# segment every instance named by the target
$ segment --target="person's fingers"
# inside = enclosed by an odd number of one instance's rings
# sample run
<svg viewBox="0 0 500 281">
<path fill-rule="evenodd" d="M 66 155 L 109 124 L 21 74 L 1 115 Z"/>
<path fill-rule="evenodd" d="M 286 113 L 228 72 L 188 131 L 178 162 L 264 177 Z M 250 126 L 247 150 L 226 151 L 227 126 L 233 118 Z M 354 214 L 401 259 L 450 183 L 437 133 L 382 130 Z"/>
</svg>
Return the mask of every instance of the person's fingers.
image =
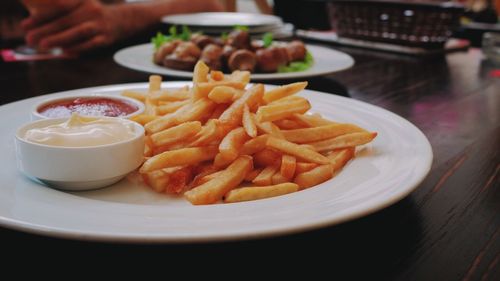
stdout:
<svg viewBox="0 0 500 281">
<path fill-rule="evenodd" d="M 98 35 L 84 42 L 64 49 L 65 52 L 69 54 L 79 54 L 89 50 L 98 48 L 107 45 L 107 40 L 106 36 L 102 35 Z"/>
<path fill-rule="evenodd" d="M 34 19 L 32 17 L 28 17 L 28 18 L 23 19 L 20 24 L 22 29 L 26 32 L 36 27 L 36 23 Z"/>
<path fill-rule="evenodd" d="M 41 40 L 39 46 L 43 49 L 49 49 L 55 47 L 60 47 L 64 48 L 68 46 L 74 45 L 76 43 L 87 40 L 89 38 L 93 37 L 99 33 L 99 27 L 96 22 L 85 22 L 75 26 L 63 31 L 47 37 Z"/>
<path fill-rule="evenodd" d="M 21 22 L 21 26 L 24 31 L 27 32 L 38 27 L 43 25 L 75 10 L 80 8 L 87 0 L 58 0 L 60 1 L 51 0 L 49 9 L 44 9 L 34 14 L 30 14 L 30 16 Z M 42 4 L 45 5 L 49 5 L 49 4 Z"/>
<path fill-rule="evenodd" d="M 52 22 L 31 30 L 27 32 L 25 38 L 28 45 L 37 45 L 41 42 L 40 41 L 49 36 L 52 34 L 57 33 L 63 30 L 68 28 L 70 26 L 69 23 L 60 23 L 56 22 Z"/>
<path fill-rule="evenodd" d="M 29 27 L 34 26 L 32 25 L 38 26 L 28 31 L 26 35 L 26 42 L 30 45 L 37 45 L 44 38 L 53 34 L 58 33 L 63 30 L 68 29 L 72 27 L 90 19 L 94 15 L 83 6 L 79 6 L 74 10 L 58 18 L 44 24 L 40 24 L 43 23 L 35 17 L 31 17 L 26 20 L 30 20 L 25 24 Z"/>
</svg>

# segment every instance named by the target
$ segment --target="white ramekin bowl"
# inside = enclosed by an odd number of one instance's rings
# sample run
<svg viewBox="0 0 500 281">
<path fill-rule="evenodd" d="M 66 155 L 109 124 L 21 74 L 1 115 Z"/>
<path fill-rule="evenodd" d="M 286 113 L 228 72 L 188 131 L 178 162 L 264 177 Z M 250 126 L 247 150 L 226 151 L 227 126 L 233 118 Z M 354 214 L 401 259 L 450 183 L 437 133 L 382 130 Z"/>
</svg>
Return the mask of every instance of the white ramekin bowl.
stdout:
<svg viewBox="0 0 500 281">
<path fill-rule="evenodd" d="M 136 122 L 124 120 L 133 124 L 134 132 L 134 137 L 128 140 L 104 145 L 84 147 L 69 147 L 51 146 L 28 141 L 23 138 L 27 130 L 34 128 L 38 128 L 65 122 L 69 118 L 59 118 L 57 119 L 42 119 L 21 126 L 17 131 L 15 137 L 15 143 L 18 166 L 21 171 L 28 176 L 58 189 L 73 191 L 95 189 L 110 185 L 118 181 L 140 166 L 143 161 L 144 137 L 144 128 Z M 115 117 L 102 117 L 106 119 Z"/>
</svg>

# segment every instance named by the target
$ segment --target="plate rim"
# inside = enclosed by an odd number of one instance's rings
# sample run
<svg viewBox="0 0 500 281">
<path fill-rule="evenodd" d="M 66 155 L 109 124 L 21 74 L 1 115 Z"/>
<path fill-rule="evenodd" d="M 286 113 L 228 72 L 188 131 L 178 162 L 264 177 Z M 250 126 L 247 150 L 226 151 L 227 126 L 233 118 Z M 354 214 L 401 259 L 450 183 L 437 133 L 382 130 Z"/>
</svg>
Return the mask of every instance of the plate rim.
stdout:
<svg viewBox="0 0 500 281">
<path fill-rule="evenodd" d="M 180 24 L 192 27 L 202 28 L 203 27 L 207 28 L 212 27 L 216 28 L 225 27 L 232 27 L 235 25 L 219 24 L 215 23 L 210 25 L 202 24 L 190 23 L 192 24 L 186 23 L 177 23 L 171 22 L 172 17 L 174 19 L 182 17 L 192 17 L 208 15 L 214 15 L 216 14 L 224 16 L 227 15 L 233 16 L 237 15 L 244 16 L 249 16 L 253 17 L 258 16 L 262 18 L 270 19 L 268 23 L 258 24 L 252 24 L 248 25 L 249 28 L 258 27 L 273 26 L 277 24 L 283 23 L 282 19 L 278 17 L 273 15 L 257 14 L 238 12 L 202 12 L 198 13 L 188 13 L 167 15 L 162 17 L 161 22 L 165 24 L 171 24 L 178 25 Z"/>
<path fill-rule="evenodd" d="M 296 79 L 320 76 L 343 71 L 352 67 L 355 63 L 354 58 L 348 54 L 328 47 L 312 44 L 306 44 L 306 47 L 312 52 L 326 51 L 337 54 L 343 57 L 347 62 L 342 68 L 332 68 L 328 70 L 316 71 L 309 71 L 310 69 L 305 71 L 282 73 L 256 73 L 252 74 L 252 79 L 261 81 L 274 80 Z M 127 63 L 121 60 L 121 57 L 123 57 L 129 52 L 136 49 L 140 49 L 140 50 L 152 47 L 151 43 L 144 43 L 123 48 L 115 52 L 112 59 L 119 65 L 128 69 L 138 71 L 145 73 L 156 74 L 185 78 L 192 78 L 193 72 L 177 70 L 159 66 L 152 63 L 152 66 L 145 65 L 131 66 Z M 157 67 L 157 70 L 151 69 L 151 67 Z"/>
<path fill-rule="evenodd" d="M 380 111 L 403 123 L 417 133 L 422 141 L 423 154 L 427 156 L 425 165 L 420 167 L 421 175 L 410 185 L 396 193 L 391 194 L 390 198 L 381 203 L 371 205 L 339 218 L 326 217 L 306 224 L 274 228 L 261 229 L 253 233 L 244 232 L 230 233 L 214 233 L 202 236 L 171 237 L 164 234 L 148 235 L 127 234 L 119 235 L 113 233 L 73 231 L 62 228 L 46 226 L 6 217 L 0 213 L 0 226 L 24 232 L 51 237 L 91 241 L 134 243 L 167 243 L 171 244 L 182 243 L 199 243 L 255 239 L 279 236 L 286 234 L 292 234 L 339 224 L 360 218 L 383 209 L 403 199 L 416 189 L 427 176 L 432 166 L 433 158 L 432 147 L 428 139 L 420 129 L 408 120 L 384 108 L 358 100 L 336 95 L 331 95 L 336 99 L 355 105 L 359 105 Z M 0 106 L 0 114 L 9 105 L 43 97 L 74 94 L 75 91 L 109 91 L 140 87 L 146 89 L 148 84 L 144 82 L 137 83 L 124 83 L 82 88 L 52 93 L 46 95 L 33 97 L 6 104 Z M 162 87 L 175 87 L 192 83 L 188 81 L 169 81 L 162 83 Z M 307 90 L 316 93 L 329 96 L 329 93 L 319 91 Z M 266 87 L 277 87 L 274 85 L 266 84 Z"/>
</svg>

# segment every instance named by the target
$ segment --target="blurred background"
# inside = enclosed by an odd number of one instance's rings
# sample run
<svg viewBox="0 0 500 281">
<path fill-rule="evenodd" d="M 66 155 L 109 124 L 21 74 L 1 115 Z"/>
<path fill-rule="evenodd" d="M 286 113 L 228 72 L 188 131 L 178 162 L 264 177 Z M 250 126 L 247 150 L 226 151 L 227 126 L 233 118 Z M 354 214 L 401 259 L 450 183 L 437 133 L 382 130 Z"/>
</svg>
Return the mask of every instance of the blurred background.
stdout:
<svg viewBox="0 0 500 281">
<path fill-rule="evenodd" d="M 454 26 L 452 37 L 470 40 L 472 46 L 481 46 L 481 39 L 485 32 L 500 32 L 499 18 L 500 12 L 500 0 L 459 0 L 451 1 L 429 0 L 424 1 L 412 0 L 391 0 L 387 1 L 373 0 L 357 1 L 313 0 L 220 0 L 227 11 L 270 14 L 274 14 L 282 17 L 284 22 L 293 24 L 295 29 L 306 30 L 334 30 L 340 26 L 335 26 L 334 20 L 341 21 L 349 18 L 353 21 L 359 21 L 359 15 L 367 5 L 378 5 L 373 7 L 380 7 L 385 2 L 392 2 L 405 3 L 409 5 L 427 4 L 432 3 L 448 5 L 450 3 L 455 3 L 463 5 L 464 9 L 460 16 L 459 26 Z M 23 40 L 23 32 L 19 26 L 20 21 L 28 15 L 19 0 L 2 0 L 0 12 L 0 43 L 2 47 L 18 45 Z M 353 9 L 348 10 L 344 8 L 344 13 L 340 11 L 332 13 L 332 9 L 339 6 L 338 2 L 357 2 L 355 9 L 359 10 L 358 18 L 353 17 Z M 123 2 L 137 2 L 149 0 L 126 0 Z M 381 11 L 380 18 L 384 20 L 385 11 Z M 332 14 L 341 19 L 332 19 Z M 387 23 L 390 20 L 395 21 L 399 19 L 386 19 Z M 122 1 L 106 1 L 102 1 L 108 3 Z"/>
</svg>

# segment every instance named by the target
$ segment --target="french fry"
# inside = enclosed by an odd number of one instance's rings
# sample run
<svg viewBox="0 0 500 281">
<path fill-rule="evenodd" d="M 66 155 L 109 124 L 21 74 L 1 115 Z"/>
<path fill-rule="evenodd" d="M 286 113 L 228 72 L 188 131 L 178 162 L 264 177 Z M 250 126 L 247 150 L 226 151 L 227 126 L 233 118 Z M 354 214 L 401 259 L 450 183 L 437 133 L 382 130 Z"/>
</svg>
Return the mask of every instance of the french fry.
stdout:
<svg viewBox="0 0 500 281">
<path fill-rule="evenodd" d="M 302 102 L 305 100 L 307 101 L 307 99 L 303 97 L 294 95 L 293 95 L 291 96 L 290 96 L 280 99 L 277 100 L 267 104 L 268 105 L 274 105 L 282 103 L 286 103 L 287 104 L 291 103 Z"/>
<path fill-rule="evenodd" d="M 189 186 L 190 189 L 197 186 L 202 184 L 212 179 L 212 177 L 207 177 L 210 175 L 214 174 L 218 174 L 219 170 L 213 165 L 198 165 L 200 166 L 196 166 L 193 172 L 195 175 Z"/>
<path fill-rule="evenodd" d="M 292 118 L 301 123 L 306 127 L 315 127 L 333 124 L 337 123 L 323 118 L 318 114 L 311 114 L 313 115 L 305 114 L 294 114 Z"/>
<path fill-rule="evenodd" d="M 193 170 L 191 166 L 187 166 L 177 169 L 169 174 L 169 180 L 164 192 L 172 194 L 178 194 L 180 193 L 187 188 L 188 183 L 190 182 L 193 176 Z"/>
<path fill-rule="evenodd" d="M 256 114 L 258 123 L 259 122 L 273 121 L 287 118 L 293 116 L 293 114 L 302 114 L 308 111 L 311 107 L 310 103 L 305 99 L 299 99 L 297 100 L 292 100 L 288 102 L 273 103 L 263 106 L 259 107 Z"/>
<path fill-rule="evenodd" d="M 230 103 L 234 100 L 234 96 L 237 95 L 238 90 L 232 87 L 226 86 L 216 86 L 209 92 L 208 97 L 208 98 L 217 103 Z"/>
<path fill-rule="evenodd" d="M 199 85 L 203 83 L 207 83 L 208 82 L 208 78 L 209 68 L 203 61 L 199 60 L 195 66 L 193 70 L 193 86 L 192 91 L 191 89 L 192 95 L 191 100 L 194 102 L 202 98 L 206 98 L 208 92 L 206 93 L 200 91 Z"/>
<path fill-rule="evenodd" d="M 300 144 L 301 147 L 314 151 L 316 151 L 315 147 L 309 144 Z"/>
<path fill-rule="evenodd" d="M 219 118 L 221 125 L 227 129 L 224 130 L 228 131 L 240 125 L 241 125 L 244 105 L 247 104 L 250 108 L 255 105 L 261 101 L 264 90 L 264 86 L 261 84 L 255 84 L 250 88 L 237 100 L 230 105 L 222 114 Z"/>
<path fill-rule="evenodd" d="M 164 168 L 177 166 L 192 165 L 196 164 L 203 161 L 209 160 L 214 158 L 218 151 L 218 148 L 214 146 L 206 146 L 208 147 L 203 147 L 185 148 L 176 150 L 168 151 L 162 153 L 154 156 L 145 161 L 143 165 L 140 169 L 140 173 L 145 173 Z"/>
<path fill-rule="evenodd" d="M 195 136 L 193 141 L 191 142 L 190 146 L 202 146 L 207 145 L 213 141 L 214 141 L 218 139 L 222 139 L 222 135 L 220 132 L 219 128 L 215 119 L 210 119 L 202 128 L 199 133 Z"/>
<path fill-rule="evenodd" d="M 192 104 L 192 107 L 186 107 L 188 108 L 183 107 L 176 112 L 175 116 L 178 123 L 176 124 L 180 124 L 184 122 L 193 121 L 200 119 L 204 116 L 208 115 L 215 107 L 216 104 L 208 99 L 201 99 Z"/>
<path fill-rule="evenodd" d="M 150 137 L 151 136 L 145 136 L 144 139 L 145 144 L 144 149 L 144 155 L 145 157 L 149 157 L 153 156 L 153 153 L 154 145 Z"/>
<path fill-rule="evenodd" d="M 206 175 L 201 178 L 200 179 L 198 183 L 194 186 L 193 187 L 203 184 L 221 175 L 223 171 L 221 170 L 214 172 Z"/>
<path fill-rule="evenodd" d="M 213 71 L 210 71 L 209 79 L 213 81 L 220 81 L 224 80 L 224 73 L 220 71 L 215 70 L 211 70 Z"/>
<path fill-rule="evenodd" d="M 174 143 L 172 144 L 165 145 L 159 146 L 154 146 L 154 144 L 151 146 L 153 147 L 152 151 L 152 155 L 149 156 L 153 156 L 170 150 L 174 150 L 182 148 L 186 148 L 186 145 L 182 143 Z"/>
<path fill-rule="evenodd" d="M 235 90 L 232 101 L 233 102 L 240 98 L 245 92 L 245 90 L 239 89 L 235 89 Z M 257 104 L 254 105 L 254 106 L 255 107 Z"/>
<path fill-rule="evenodd" d="M 270 185 L 272 184 L 272 177 L 275 173 L 279 171 L 279 165 L 274 164 L 266 167 L 259 174 L 252 182 L 253 184 L 261 186 Z"/>
<path fill-rule="evenodd" d="M 247 173 L 247 175 L 246 175 L 244 180 L 250 182 L 254 180 L 261 172 L 264 169 L 260 168 L 257 168 Z"/>
<path fill-rule="evenodd" d="M 291 183 L 281 183 L 281 184 L 265 186 L 255 187 L 245 187 L 234 189 L 227 193 L 224 198 L 224 202 L 229 203 L 256 200 L 260 199 L 273 197 L 282 195 L 298 191 L 299 188 L 297 184 Z"/>
<path fill-rule="evenodd" d="M 241 90 L 245 89 L 246 84 L 241 82 L 225 81 L 215 81 L 213 82 L 207 82 L 199 83 L 194 86 L 193 85 L 194 92 L 195 91 L 193 95 L 194 99 L 196 100 L 200 98 L 208 98 L 208 94 L 216 87 L 223 86 L 225 86 Z"/>
<path fill-rule="evenodd" d="M 145 130 L 146 129 L 147 134 L 152 134 L 171 127 L 177 125 L 178 123 L 176 117 L 176 112 L 173 112 L 162 116 L 158 118 L 152 118 L 152 120 L 144 125 Z M 187 109 L 193 106 L 191 105 L 193 104 L 187 104 L 179 109 L 178 111 L 185 111 L 182 109 Z"/>
<path fill-rule="evenodd" d="M 156 111 L 158 115 L 163 115 L 177 111 L 180 108 L 184 106 L 190 102 L 189 100 L 184 100 L 180 101 L 168 102 L 167 103 L 160 105 L 159 105 L 156 107 Z"/>
<path fill-rule="evenodd" d="M 270 149 L 267 148 L 263 150 L 258 152 L 253 155 L 254 160 L 254 164 L 257 166 L 261 166 L 262 167 L 276 165 L 281 161 L 281 155 L 280 153 Z"/>
<path fill-rule="evenodd" d="M 141 174 L 144 183 L 152 188 L 157 192 L 164 192 L 166 188 L 169 183 L 170 176 L 165 171 L 161 170 L 157 170 L 150 172 Z"/>
<path fill-rule="evenodd" d="M 377 132 L 359 132 L 357 133 L 353 133 L 342 135 L 337 137 L 324 140 L 316 142 L 308 143 L 311 145 L 319 152 L 327 151 L 342 148 L 348 147 L 352 147 L 365 144 L 370 142 L 377 136 Z"/>
<path fill-rule="evenodd" d="M 143 92 L 141 92 L 130 90 L 124 90 L 122 93 L 123 96 L 135 99 L 139 101 L 144 102 L 147 94 Z"/>
<path fill-rule="evenodd" d="M 219 145 L 219 151 L 222 157 L 226 159 L 231 159 L 231 161 L 237 158 L 240 149 L 243 145 L 249 138 L 245 131 L 243 127 L 239 127 L 234 129 L 227 134 L 222 140 Z"/>
<path fill-rule="evenodd" d="M 225 168 L 231 164 L 238 155 L 237 154 L 235 158 L 228 157 L 224 155 L 219 152 L 215 157 L 213 162 L 214 166 L 220 169 L 221 169 Z"/>
<path fill-rule="evenodd" d="M 250 112 L 249 108 L 247 104 L 244 105 L 242 120 L 243 126 L 246 132 L 250 137 L 255 138 L 257 135 L 257 129 L 254 118 L 253 117 Z"/>
<path fill-rule="evenodd" d="M 207 78 L 210 68 L 201 60 L 197 62 L 193 70 L 193 83 L 196 84 L 203 83 L 208 81 L 208 76 Z"/>
<path fill-rule="evenodd" d="M 152 116 L 157 116 L 156 105 L 151 99 L 148 94 L 145 100 L 145 104 L 144 102 L 145 108 L 143 114 L 145 115 Z"/>
<path fill-rule="evenodd" d="M 192 122 L 187 122 L 170 128 L 153 134 L 151 135 L 151 139 L 154 145 L 157 146 L 168 145 L 188 139 L 192 137 L 199 132 L 202 128 L 200 121 L 190 121 Z"/>
<path fill-rule="evenodd" d="M 358 132 L 365 132 L 367 131 L 355 125 L 346 123 L 344 124 L 333 124 L 315 127 L 309 128 L 290 130 L 283 130 L 282 133 L 286 140 L 297 143 L 306 143 L 318 141 L 336 137 L 341 135 Z"/>
<path fill-rule="evenodd" d="M 284 137 L 280 129 L 274 123 L 270 122 L 255 122 L 256 126 L 257 126 L 258 132 L 271 135 L 272 136 L 279 138 L 284 138 Z M 253 117 L 255 118 L 254 114 L 252 114 Z"/>
<path fill-rule="evenodd" d="M 306 172 L 311 170 L 317 167 L 319 165 L 315 163 L 301 162 L 296 162 L 296 165 L 295 174 L 298 174 Z"/>
<path fill-rule="evenodd" d="M 250 79 L 250 73 L 249 71 L 245 71 L 235 70 L 237 71 L 233 71 L 227 78 L 228 81 L 237 82 L 245 84 L 245 85 L 249 83 Z"/>
<path fill-rule="evenodd" d="M 332 165 L 329 164 L 325 165 L 321 165 L 309 171 L 299 174 L 295 177 L 294 182 L 302 189 L 308 188 L 326 181 L 333 177 L 333 169 Z"/>
<path fill-rule="evenodd" d="M 191 94 L 190 92 L 181 90 L 159 90 L 161 91 L 150 92 L 150 97 L 153 102 L 157 103 L 160 101 L 180 101 L 185 100 L 190 98 Z"/>
<path fill-rule="evenodd" d="M 279 127 L 279 129 L 284 130 L 288 130 L 301 129 L 307 127 L 300 123 L 295 120 L 285 119 L 280 119 L 282 120 L 277 120 L 273 122 L 275 125 Z"/>
<path fill-rule="evenodd" d="M 308 82 L 296 82 L 298 83 L 294 83 L 286 85 L 281 86 L 273 89 L 265 93 L 263 99 L 266 104 L 270 103 L 273 101 L 292 95 L 298 92 L 303 90 L 307 86 Z"/>
<path fill-rule="evenodd" d="M 331 163 L 332 167 L 334 173 L 341 169 L 347 162 L 353 158 L 355 153 L 355 148 L 353 147 L 349 147 L 351 148 L 346 148 L 332 151 L 327 154 L 327 158 L 329 158 Z"/>
<path fill-rule="evenodd" d="M 239 185 L 244 179 L 247 173 L 253 169 L 252 158 L 248 156 L 240 156 L 227 168 L 217 177 L 184 193 L 185 198 L 193 204 L 195 205 L 206 204 L 212 204 L 221 199 L 225 194 Z"/>
<path fill-rule="evenodd" d="M 294 143 L 285 140 L 270 136 L 267 141 L 266 145 L 271 148 L 275 149 L 287 154 L 295 156 L 302 160 L 319 164 L 328 164 L 330 159 L 312 150 Z"/>
<path fill-rule="evenodd" d="M 269 135 L 265 134 L 264 134 L 251 139 L 244 143 L 241 149 L 241 154 L 244 155 L 252 155 L 265 149 L 266 147 L 267 139 Z"/>
<path fill-rule="evenodd" d="M 292 179 L 295 173 L 296 167 L 296 159 L 295 157 L 290 155 L 284 154 L 282 157 L 281 161 L 280 174 L 287 179 L 290 180 Z"/>
<path fill-rule="evenodd" d="M 210 119 L 218 119 L 223 112 L 229 107 L 229 104 L 217 104 L 215 108 L 212 112 L 209 118 Z"/>
<path fill-rule="evenodd" d="M 190 103 L 182 107 L 174 113 L 168 114 L 154 120 L 148 123 L 144 127 L 148 133 L 152 134 L 179 124 L 190 121 L 194 121 L 199 119 L 209 112 L 215 107 L 215 103 L 208 99 L 202 98 L 193 103 Z"/>
<path fill-rule="evenodd" d="M 289 182 L 292 180 L 290 179 L 285 177 L 279 172 L 278 172 L 273 175 L 271 180 L 273 185 Z"/>
<path fill-rule="evenodd" d="M 150 94 L 161 89 L 162 77 L 158 75 L 150 75 L 149 78 L 149 86 L 148 91 Z"/>
<path fill-rule="evenodd" d="M 154 115 L 139 114 L 134 116 L 133 116 L 129 118 L 129 119 L 138 123 L 144 126 L 147 123 L 152 121 L 157 118 L 159 117 Z"/>
</svg>

